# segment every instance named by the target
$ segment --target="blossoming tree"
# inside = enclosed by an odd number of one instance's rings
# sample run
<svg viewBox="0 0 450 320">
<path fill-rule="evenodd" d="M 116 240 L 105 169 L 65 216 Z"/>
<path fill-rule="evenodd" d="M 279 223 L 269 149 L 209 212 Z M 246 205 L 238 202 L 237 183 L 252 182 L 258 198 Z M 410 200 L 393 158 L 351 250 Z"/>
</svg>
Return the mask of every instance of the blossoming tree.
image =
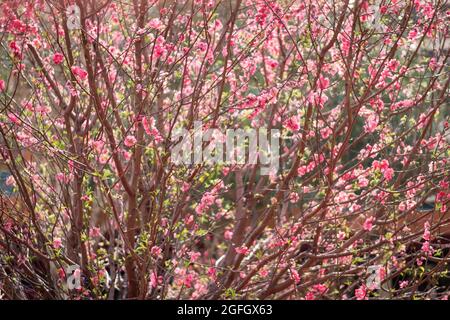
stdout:
<svg viewBox="0 0 450 320">
<path fill-rule="evenodd" d="M 445 298 L 450 291 L 447 279 L 450 184 L 448 36 L 449 6 L 444 0 L 314 0 L 258 1 L 224 0 L 157 1 L 150 0 L 94 1 L 41 0 L 35 1 L 3 0 L 0 5 L 0 148 L 2 169 L 0 212 L 0 298 L 94 299 L 298 299 Z M 175 131 L 181 128 L 192 130 L 195 122 L 200 120 L 204 129 L 263 128 L 280 130 L 279 169 L 262 176 L 259 164 L 199 163 L 181 165 L 171 162 Z M 80 280 L 74 288 L 67 279 Z M 221 139 L 220 133 L 204 144 Z"/>
</svg>

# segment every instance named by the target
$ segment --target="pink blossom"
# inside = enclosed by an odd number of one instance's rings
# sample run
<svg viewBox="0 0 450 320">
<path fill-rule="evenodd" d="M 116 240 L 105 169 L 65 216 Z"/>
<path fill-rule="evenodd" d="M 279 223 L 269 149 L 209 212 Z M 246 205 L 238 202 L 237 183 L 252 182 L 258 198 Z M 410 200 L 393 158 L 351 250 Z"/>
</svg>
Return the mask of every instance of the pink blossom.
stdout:
<svg viewBox="0 0 450 320">
<path fill-rule="evenodd" d="M 4 224 L 5 231 L 6 229 L 9 232 L 11 232 L 14 225 L 14 224 L 13 220 L 9 219 L 8 218 Z"/>
<path fill-rule="evenodd" d="M 295 283 L 296 284 L 300 283 L 301 279 L 299 274 L 296 269 L 291 268 L 290 271 L 292 280 L 293 279 Z"/>
<path fill-rule="evenodd" d="M 128 135 L 124 140 L 124 145 L 131 148 L 132 147 L 136 144 L 137 140 L 133 135 Z"/>
<path fill-rule="evenodd" d="M 431 240 L 430 223 L 427 220 L 424 225 L 424 229 L 423 238 L 424 240 L 429 241 Z"/>
<path fill-rule="evenodd" d="M 374 217 L 368 217 L 363 224 L 363 229 L 366 231 L 371 231 L 373 228 L 373 223 L 375 219 Z"/>
<path fill-rule="evenodd" d="M 337 234 L 337 239 L 342 241 L 343 240 L 345 239 L 346 235 L 346 233 L 342 231 L 339 231 Z"/>
<path fill-rule="evenodd" d="M 107 153 L 102 153 L 99 157 L 99 161 L 101 164 L 105 164 L 108 163 L 109 159 L 110 159 L 110 155 Z"/>
<path fill-rule="evenodd" d="M 62 63 L 64 59 L 64 56 L 60 53 L 56 53 L 54 54 L 52 59 L 53 59 L 54 64 L 58 65 Z M 75 75 L 75 72 L 74 73 Z"/>
<path fill-rule="evenodd" d="M 13 29 L 16 34 L 17 32 L 17 34 L 26 32 L 27 28 L 26 24 L 25 24 L 21 21 L 17 19 L 15 19 L 11 22 L 10 27 L 12 31 Z"/>
<path fill-rule="evenodd" d="M 64 268 L 58 268 L 57 270 L 58 276 L 60 280 L 64 280 L 66 276 L 66 274 L 64 270 Z"/>
<path fill-rule="evenodd" d="M 382 111 L 384 107 L 384 102 L 379 98 L 375 98 L 377 99 L 372 99 L 370 100 L 370 104 L 373 109 L 377 111 Z"/>
<path fill-rule="evenodd" d="M 183 193 L 187 193 L 185 192 L 189 191 L 190 187 L 191 187 L 189 183 L 185 182 L 183 182 L 181 189 Z"/>
<path fill-rule="evenodd" d="M 147 135 L 151 136 L 157 143 L 161 142 L 163 139 L 160 134 L 157 128 L 155 127 L 154 122 L 154 118 L 150 118 L 148 121 L 146 117 L 143 117 L 142 120 L 142 124 Z"/>
<path fill-rule="evenodd" d="M 379 118 L 378 115 L 374 114 L 370 114 L 367 119 L 364 127 L 366 132 L 371 133 L 375 131 L 377 127 L 379 122 Z"/>
<path fill-rule="evenodd" d="M 392 180 L 394 174 L 394 170 L 392 168 L 388 168 L 383 171 L 384 178 L 388 181 Z"/>
<path fill-rule="evenodd" d="M 398 210 L 401 212 L 405 211 L 407 208 L 407 207 L 405 202 L 401 202 L 398 207 Z"/>
<path fill-rule="evenodd" d="M 324 90 L 329 87 L 329 82 L 330 82 L 328 78 L 325 78 L 321 75 L 320 75 L 318 84 L 319 88 L 319 89 Z"/>
<path fill-rule="evenodd" d="M 422 245 L 421 249 L 425 254 L 430 255 L 432 254 L 434 250 L 433 249 L 431 246 L 429 241 L 425 241 Z"/>
<path fill-rule="evenodd" d="M 277 68 L 278 64 L 278 63 L 279 62 L 274 59 L 268 58 L 267 61 L 268 64 L 271 69 L 273 69 Z"/>
<path fill-rule="evenodd" d="M 431 70 L 433 71 L 437 69 L 437 62 L 435 57 L 432 57 L 430 60 L 429 65 Z"/>
<path fill-rule="evenodd" d="M 296 116 L 292 116 L 294 117 L 289 118 L 284 124 L 286 128 L 294 132 L 298 131 L 300 129 L 300 125 Z"/>
<path fill-rule="evenodd" d="M 408 37 L 408 39 L 411 40 L 417 39 L 416 38 L 418 34 L 418 32 L 416 28 L 414 28 L 409 32 Z"/>
<path fill-rule="evenodd" d="M 332 133 L 333 132 L 331 128 L 327 127 L 323 128 L 320 131 L 321 136 L 323 139 L 327 139 Z"/>
<path fill-rule="evenodd" d="M 307 172 L 307 167 L 305 166 L 300 166 L 297 170 L 297 172 L 298 176 L 302 176 L 306 174 Z"/>
<path fill-rule="evenodd" d="M 243 246 L 235 248 L 235 250 L 238 254 L 247 255 L 250 251 L 246 246 Z"/>
<path fill-rule="evenodd" d="M 61 238 L 54 238 L 53 243 L 53 248 L 58 249 L 62 247 L 62 242 Z"/>
<path fill-rule="evenodd" d="M 68 175 L 64 173 L 60 172 L 56 174 L 55 177 L 59 182 L 64 183 L 69 183 L 71 181 L 73 176 L 70 174 Z"/>
<path fill-rule="evenodd" d="M 299 198 L 300 198 L 298 194 L 299 193 L 294 192 L 290 193 L 289 198 L 289 199 L 291 203 L 295 203 L 298 202 Z"/>
<path fill-rule="evenodd" d="M 310 291 L 309 290 L 305 296 L 305 300 L 315 300 L 315 296 L 313 292 Z"/>
<path fill-rule="evenodd" d="M 72 66 L 71 71 L 72 69 L 73 74 L 78 77 L 82 80 L 86 79 L 88 74 L 85 70 L 77 66 Z"/>
<path fill-rule="evenodd" d="M 184 285 L 188 288 L 191 288 L 192 287 L 192 283 L 194 279 L 194 276 L 191 274 L 187 274 L 184 279 L 183 281 Z"/>
<path fill-rule="evenodd" d="M 192 215 L 188 215 L 184 220 L 186 225 L 189 225 L 194 222 L 194 216 Z"/>
<path fill-rule="evenodd" d="M 360 188 L 364 188 L 368 186 L 369 184 L 369 180 L 363 176 L 359 176 L 361 177 L 358 177 L 358 185 Z"/>
<path fill-rule="evenodd" d="M 389 61 L 388 66 L 390 70 L 390 71 L 395 72 L 398 68 L 400 65 L 400 64 L 397 59 L 393 59 Z"/>
<path fill-rule="evenodd" d="M 268 276 L 267 275 L 270 273 L 266 270 L 268 269 L 264 269 L 264 268 L 262 269 L 258 272 L 260 276 L 264 278 Z"/>
<path fill-rule="evenodd" d="M 322 295 L 326 293 L 328 291 L 328 287 L 326 285 L 322 284 L 317 284 L 313 286 L 313 291 L 315 291 L 318 295 Z"/>
<path fill-rule="evenodd" d="M 216 199 L 217 195 L 217 190 L 214 190 L 210 192 L 206 192 L 202 197 L 200 204 L 198 204 L 195 210 L 198 215 L 201 215 L 205 213 L 214 203 Z"/>
<path fill-rule="evenodd" d="M 233 232 L 229 230 L 226 230 L 224 233 L 224 238 L 227 240 L 231 240 L 233 236 Z"/>
<path fill-rule="evenodd" d="M 216 279 L 216 275 L 217 273 L 216 268 L 212 267 L 209 267 L 208 270 L 207 274 L 214 280 Z"/>
<path fill-rule="evenodd" d="M 91 229 L 89 233 L 90 237 L 99 237 L 101 235 L 101 231 L 99 227 L 95 227 L 91 228 Z"/>
<path fill-rule="evenodd" d="M 201 255 L 201 253 L 200 252 L 196 252 L 192 251 L 188 253 L 188 254 L 190 258 L 190 262 L 192 263 L 196 262 Z"/>
<path fill-rule="evenodd" d="M 158 276 L 156 272 L 151 272 L 150 277 L 150 285 L 152 288 L 156 288 L 159 284 L 161 284 L 163 280 L 162 276 Z"/>
<path fill-rule="evenodd" d="M 200 51 L 205 52 L 207 50 L 208 46 L 209 45 L 205 42 L 200 42 L 199 44 L 198 42 L 198 47 Z"/>
<path fill-rule="evenodd" d="M 153 29 L 159 29 L 162 25 L 161 20 L 158 18 L 154 18 L 150 20 L 148 26 Z"/>
<path fill-rule="evenodd" d="M 377 169 L 381 171 L 384 177 L 387 181 L 389 181 L 393 178 L 394 172 L 394 170 L 393 169 L 389 167 L 389 162 L 386 160 L 384 159 L 380 162 L 376 160 L 375 160 L 372 165 L 373 169 L 377 170 Z"/>
<path fill-rule="evenodd" d="M 367 287 L 364 285 L 363 285 L 356 289 L 355 290 L 355 296 L 357 300 L 368 300 L 367 293 Z"/>
<path fill-rule="evenodd" d="M 5 81 L 1 79 L 0 80 L 0 92 L 4 91 L 5 89 Z"/>
<path fill-rule="evenodd" d="M 156 257 L 160 257 L 162 252 L 162 249 L 158 246 L 153 246 L 150 251 L 152 256 Z"/>
</svg>

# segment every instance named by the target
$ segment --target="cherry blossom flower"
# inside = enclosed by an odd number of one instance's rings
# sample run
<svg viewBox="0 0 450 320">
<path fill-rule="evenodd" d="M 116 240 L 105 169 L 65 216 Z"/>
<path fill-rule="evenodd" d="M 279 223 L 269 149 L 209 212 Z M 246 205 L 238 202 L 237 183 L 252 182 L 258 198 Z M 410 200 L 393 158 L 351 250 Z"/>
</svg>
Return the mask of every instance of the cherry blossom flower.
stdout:
<svg viewBox="0 0 450 320">
<path fill-rule="evenodd" d="M 300 283 L 301 279 L 299 273 L 298 274 L 297 270 L 291 268 L 290 270 L 291 276 L 292 280 L 293 279 L 295 284 L 296 284 Z"/>
<path fill-rule="evenodd" d="M 367 291 L 367 287 L 364 285 L 363 285 L 356 289 L 355 290 L 355 296 L 357 300 L 368 300 Z"/>
<path fill-rule="evenodd" d="M 162 25 L 162 24 L 159 18 L 154 18 L 149 21 L 148 26 L 153 29 L 159 29 Z"/>
<path fill-rule="evenodd" d="M 58 249 L 62 247 L 62 242 L 61 238 L 54 238 L 53 242 L 52 246 L 53 244 L 53 248 Z"/>
<path fill-rule="evenodd" d="M 91 228 L 91 229 L 89 233 L 90 237 L 94 237 L 92 238 L 99 237 L 101 235 L 101 231 L 99 227 L 95 227 Z"/>
<path fill-rule="evenodd" d="M 373 217 L 368 217 L 363 224 L 363 229 L 366 231 L 371 231 L 373 228 L 373 223 L 375 220 L 375 218 Z"/>
<path fill-rule="evenodd" d="M 71 71 L 72 69 L 73 74 L 76 76 L 81 80 L 83 80 L 87 78 L 88 74 L 85 70 L 78 66 L 72 66 Z"/>
<path fill-rule="evenodd" d="M 53 63 L 57 65 L 61 64 L 64 60 L 64 56 L 60 53 L 55 53 L 53 56 Z M 76 74 L 73 70 L 71 70 L 75 73 L 73 74 Z"/>
<path fill-rule="evenodd" d="M 286 128 L 294 132 L 296 132 L 300 129 L 300 125 L 296 116 L 294 116 L 286 120 L 285 124 L 284 124 Z"/>
<path fill-rule="evenodd" d="M 329 79 L 324 77 L 321 75 L 319 78 L 319 83 L 318 81 L 319 85 L 318 84 L 319 88 L 319 89 L 324 90 L 328 88 L 329 84 Z"/>
<path fill-rule="evenodd" d="M 320 131 L 321 136 L 323 139 L 327 139 L 332 133 L 333 132 L 331 128 L 327 127 L 323 128 Z"/>
<path fill-rule="evenodd" d="M 295 203 L 298 202 L 300 197 L 299 197 L 298 193 L 292 192 L 289 196 L 289 198 L 291 203 Z"/>
<path fill-rule="evenodd" d="M 127 135 L 129 136 L 125 137 L 124 141 L 124 145 L 131 148 L 132 147 L 137 143 L 137 139 L 132 135 Z"/>
<path fill-rule="evenodd" d="M 245 255 L 249 254 L 250 250 L 245 246 L 243 246 L 235 248 L 236 253 L 240 254 Z"/>
</svg>

